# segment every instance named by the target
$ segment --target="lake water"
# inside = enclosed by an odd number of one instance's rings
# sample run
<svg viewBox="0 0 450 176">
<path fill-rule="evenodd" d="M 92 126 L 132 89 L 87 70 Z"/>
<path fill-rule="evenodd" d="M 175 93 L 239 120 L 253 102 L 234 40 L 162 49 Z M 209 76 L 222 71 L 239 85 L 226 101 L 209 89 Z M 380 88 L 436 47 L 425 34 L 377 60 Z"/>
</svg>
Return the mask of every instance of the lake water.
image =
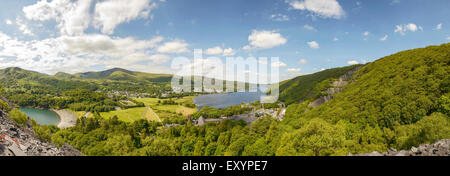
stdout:
<svg viewBox="0 0 450 176">
<path fill-rule="evenodd" d="M 199 108 L 200 109 L 205 106 L 213 107 L 221 109 L 230 106 L 234 105 L 238 105 L 244 102 L 245 103 L 249 103 L 261 100 L 261 96 L 267 95 L 263 92 L 235 92 L 233 93 L 217 94 L 213 94 L 198 96 L 194 99 L 194 104 L 196 104 Z"/>
<path fill-rule="evenodd" d="M 56 125 L 60 122 L 60 118 L 59 117 L 55 112 L 48 110 L 37 109 L 31 108 L 19 108 L 19 110 L 23 112 L 29 116 L 31 118 L 35 120 L 38 124 L 43 125 Z"/>
</svg>

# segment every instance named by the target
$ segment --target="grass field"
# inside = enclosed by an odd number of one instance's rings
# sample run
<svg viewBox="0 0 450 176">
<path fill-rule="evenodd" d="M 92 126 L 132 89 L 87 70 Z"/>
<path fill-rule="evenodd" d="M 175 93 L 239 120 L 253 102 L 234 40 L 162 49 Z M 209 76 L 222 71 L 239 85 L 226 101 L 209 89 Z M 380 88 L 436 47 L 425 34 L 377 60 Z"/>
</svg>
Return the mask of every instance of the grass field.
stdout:
<svg viewBox="0 0 450 176">
<path fill-rule="evenodd" d="M 116 116 L 121 120 L 127 122 L 133 122 L 137 120 L 143 119 L 147 119 L 147 120 L 159 122 L 161 118 L 168 117 L 174 115 L 170 113 L 180 113 L 184 115 L 182 116 L 187 116 L 196 112 L 198 110 L 195 108 L 189 108 L 182 105 L 164 105 L 158 104 L 158 101 L 162 101 L 165 99 L 151 98 L 138 98 L 137 101 L 142 102 L 147 106 L 145 107 L 125 109 L 123 110 L 118 110 L 107 112 L 101 112 L 100 114 L 103 118 L 107 119 Z M 181 104 L 192 103 L 195 97 L 191 96 L 190 97 L 186 97 L 179 99 L 172 99 L 176 102 Z M 83 116 L 87 112 L 81 111 L 73 111 L 79 117 Z M 93 117 L 93 113 L 90 113 L 89 117 Z"/>
<path fill-rule="evenodd" d="M 107 112 L 101 112 L 100 115 L 104 118 L 110 118 L 114 116 L 117 116 L 119 119 L 120 120 L 127 122 L 133 122 L 135 121 L 143 118 L 143 115 L 146 111 L 146 107 L 143 107 L 139 108 L 132 108 L 123 110 L 119 110 Z M 147 116 L 148 115 L 144 116 L 147 117 Z"/>
<path fill-rule="evenodd" d="M 175 113 L 180 113 L 184 115 L 185 116 L 189 115 L 197 111 L 197 109 L 195 108 L 189 108 L 182 105 L 158 105 L 158 101 L 162 101 L 165 99 L 151 98 L 140 98 L 134 100 L 142 102 L 147 106 L 148 106 L 157 111 L 159 110 L 162 111 L 169 111 Z M 189 104 L 193 103 L 194 96 L 188 96 L 190 97 L 186 97 L 179 99 L 173 99 L 174 101 L 178 103 L 183 104 L 189 103 Z"/>
</svg>

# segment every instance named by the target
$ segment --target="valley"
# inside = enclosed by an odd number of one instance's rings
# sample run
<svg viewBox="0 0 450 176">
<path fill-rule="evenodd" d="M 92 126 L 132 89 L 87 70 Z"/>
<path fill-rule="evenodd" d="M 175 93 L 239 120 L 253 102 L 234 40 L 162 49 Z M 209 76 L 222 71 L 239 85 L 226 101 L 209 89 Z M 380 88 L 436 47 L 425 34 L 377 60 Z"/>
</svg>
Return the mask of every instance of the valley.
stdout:
<svg viewBox="0 0 450 176">
<path fill-rule="evenodd" d="M 100 156 L 309 156 L 329 156 L 370 153 L 374 151 L 385 152 L 393 148 L 400 150 L 408 150 L 412 147 L 450 138 L 449 99 L 450 68 L 449 64 L 450 43 L 400 52 L 370 63 L 326 70 L 312 74 L 300 76 L 280 83 L 280 98 L 277 103 L 263 104 L 257 101 L 262 94 L 231 93 L 227 94 L 174 93 L 170 88 L 169 75 L 148 74 L 119 69 L 70 75 L 61 73 L 52 76 L 16 68 L 0 69 L 0 79 L 2 87 L 2 99 L 0 106 L 18 124 L 24 126 L 32 126 L 37 138 L 61 146 L 68 144 L 79 150 L 85 155 Z M 70 128 L 59 128 L 55 126 L 56 121 L 48 123 L 31 119 L 13 107 L 31 107 L 39 109 L 50 109 L 70 111 L 77 116 L 76 122 Z M 28 116 L 34 116 L 28 110 L 24 109 Z"/>
</svg>

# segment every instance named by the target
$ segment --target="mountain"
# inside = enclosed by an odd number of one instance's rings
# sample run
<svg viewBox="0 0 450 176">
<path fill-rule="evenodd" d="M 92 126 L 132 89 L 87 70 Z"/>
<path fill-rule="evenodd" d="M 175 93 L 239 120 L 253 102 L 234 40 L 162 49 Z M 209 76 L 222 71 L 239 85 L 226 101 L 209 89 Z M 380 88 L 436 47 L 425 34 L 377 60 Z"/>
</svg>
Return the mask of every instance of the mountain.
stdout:
<svg viewBox="0 0 450 176">
<path fill-rule="evenodd" d="M 286 104 L 290 104 L 302 102 L 308 100 L 313 100 L 317 98 L 321 95 L 321 92 L 328 88 L 331 84 L 332 81 L 349 72 L 349 71 L 356 70 L 364 65 L 353 65 L 350 66 L 325 70 L 314 74 L 300 76 L 289 80 L 284 81 L 280 83 L 280 95 L 279 100 L 286 103 Z"/>
<path fill-rule="evenodd" d="M 0 78 L 4 78 L 11 77 L 18 78 L 18 79 L 26 77 L 44 77 L 49 75 L 43 74 L 38 72 L 25 70 L 18 67 L 9 67 L 11 68 L 0 69 Z"/>
<path fill-rule="evenodd" d="M 99 72 L 90 72 L 74 74 L 59 72 L 53 76 L 33 71 L 26 70 L 15 67 L 10 68 L 0 69 L 0 80 L 3 87 L 7 88 L 22 89 L 26 86 L 28 90 L 35 89 L 44 90 L 50 92 L 55 92 L 63 90 L 82 89 L 99 90 L 97 89 L 107 90 L 126 91 L 149 92 L 157 92 L 160 90 L 154 90 L 156 85 L 157 89 L 162 89 L 168 85 L 172 79 L 172 75 L 166 74 L 155 74 L 139 72 L 135 72 L 123 69 L 117 68 Z M 155 85 L 152 87 L 143 85 Z"/>
<path fill-rule="evenodd" d="M 63 73 L 59 73 L 58 76 L 53 76 L 33 71 L 26 70 L 15 67 L 11 67 L 13 68 L 0 69 L 0 83 L 4 88 L 13 89 L 27 89 L 25 90 L 38 89 L 48 91 L 64 90 L 77 89 L 91 89 L 93 90 L 97 88 L 97 86 L 91 83 L 78 80 L 62 79 L 58 77 L 63 77 Z M 64 74 L 65 77 L 71 77 L 67 74 Z"/>
<path fill-rule="evenodd" d="M 74 74 L 75 79 L 76 78 L 85 79 L 101 79 L 120 80 L 139 81 L 160 82 L 170 82 L 172 78 L 172 75 L 168 74 L 156 74 L 140 72 L 129 71 L 129 70 L 118 68 L 114 68 L 108 70 L 97 72 L 90 72 Z"/>
</svg>

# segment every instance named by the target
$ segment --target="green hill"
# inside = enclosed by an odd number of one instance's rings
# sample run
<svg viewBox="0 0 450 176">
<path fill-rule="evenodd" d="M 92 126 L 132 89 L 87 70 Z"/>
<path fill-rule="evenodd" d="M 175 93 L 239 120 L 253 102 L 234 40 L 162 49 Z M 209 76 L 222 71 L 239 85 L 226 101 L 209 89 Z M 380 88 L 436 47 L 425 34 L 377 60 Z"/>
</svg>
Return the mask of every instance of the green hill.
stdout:
<svg viewBox="0 0 450 176">
<path fill-rule="evenodd" d="M 298 103 L 302 101 L 310 100 L 318 98 L 321 92 L 325 89 L 330 85 L 330 81 L 339 77 L 345 74 L 350 71 L 362 66 L 363 65 L 354 65 L 350 66 L 330 69 L 316 73 L 308 75 L 301 76 L 288 80 L 284 81 L 280 83 L 280 95 L 279 100 L 288 104 Z"/>
<path fill-rule="evenodd" d="M 75 78 L 75 76 L 67 73 L 61 72 L 59 72 L 54 75 L 56 78 L 67 79 L 71 79 Z"/>
<path fill-rule="evenodd" d="M 63 77 L 63 73 L 59 73 L 59 76 L 53 76 L 23 69 L 15 67 L 11 67 L 13 68 L 0 69 L 0 84 L 2 84 L 4 88 L 11 89 L 17 89 L 30 91 L 35 90 L 43 91 L 43 93 L 56 92 L 61 90 L 82 89 L 89 89 L 94 90 L 98 88 L 98 86 L 91 83 L 78 80 L 62 79 L 58 77 L 62 77 Z M 68 74 L 64 76 L 67 77 Z"/>
<path fill-rule="evenodd" d="M 286 136 L 281 144 L 280 154 L 286 154 L 289 146 L 304 145 L 305 141 L 314 140 L 307 131 L 329 128 L 334 134 L 323 131 L 322 140 L 329 140 L 334 142 L 335 147 L 351 153 L 383 151 L 393 147 L 399 149 L 407 149 L 422 143 L 432 143 L 439 139 L 450 138 L 450 121 L 449 117 L 450 103 L 449 96 L 450 74 L 450 43 L 442 45 L 404 51 L 378 60 L 365 66 L 353 75 L 353 82 L 347 86 L 330 101 L 317 108 L 307 111 L 304 105 L 296 104 L 289 107 L 283 123 L 298 129 Z M 297 149 L 287 152 L 300 153 L 308 152 L 297 148 Z M 322 151 L 326 153 L 340 153 L 336 151 Z M 334 141 L 330 138 L 339 139 Z"/>
</svg>

